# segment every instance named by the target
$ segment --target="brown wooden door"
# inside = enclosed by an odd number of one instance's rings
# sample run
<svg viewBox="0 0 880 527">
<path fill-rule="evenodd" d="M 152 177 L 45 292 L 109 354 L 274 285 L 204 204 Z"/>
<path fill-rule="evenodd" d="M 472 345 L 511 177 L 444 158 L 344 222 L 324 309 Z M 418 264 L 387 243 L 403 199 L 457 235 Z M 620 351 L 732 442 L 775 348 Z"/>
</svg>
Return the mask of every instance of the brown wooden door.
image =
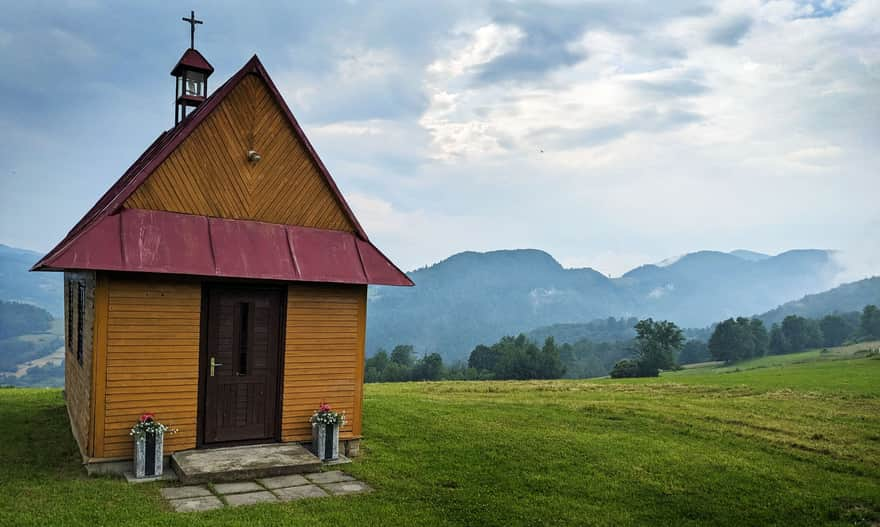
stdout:
<svg viewBox="0 0 880 527">
<path fill-rule="evenodd" d="M 275 439 L 277 427 L 278 393 L 278 381 L 281 343 L 280 332 L 282 305 L 282 294 L 281 290 L 231 287 L 211 287 L 206 290 L 206 344 L 203 348 L 202 364 L 203 388 L 203 444 L 268 440 Z"/>
</svg>

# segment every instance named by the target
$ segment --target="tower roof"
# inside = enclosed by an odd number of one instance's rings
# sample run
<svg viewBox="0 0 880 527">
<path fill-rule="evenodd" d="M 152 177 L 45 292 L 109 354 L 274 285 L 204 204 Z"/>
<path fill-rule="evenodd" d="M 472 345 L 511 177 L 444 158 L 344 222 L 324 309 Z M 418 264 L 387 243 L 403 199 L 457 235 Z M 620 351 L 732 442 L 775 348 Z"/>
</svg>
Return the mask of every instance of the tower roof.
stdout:
<svg viewBox="0 0 880 527">
<path fill-rule="evenodd" d="M 189 48 L 184 53 L 171 72 L 171 76 L 179 76 L 182 69 L 190 69 L 202 72 L 209 75 L 215 70 L 212 66 L 199 51 L 193 48 Z"/>
</svg>

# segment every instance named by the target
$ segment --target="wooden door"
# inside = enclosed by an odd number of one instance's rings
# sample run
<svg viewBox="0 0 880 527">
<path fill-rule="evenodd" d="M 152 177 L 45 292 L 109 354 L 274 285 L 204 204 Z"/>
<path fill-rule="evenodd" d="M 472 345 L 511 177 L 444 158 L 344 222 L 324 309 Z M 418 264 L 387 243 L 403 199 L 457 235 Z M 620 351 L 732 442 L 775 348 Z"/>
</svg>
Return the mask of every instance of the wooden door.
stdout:
<svg viewBox="0 0 880 527">
<path fill-rule="evenodd" d="M 207 445 L 215 443 L 270 441 L 276 439 L 279 402 L 278 376 L 280 370 L 282 291 L 275 289 L 218 286 L 206 289 L 206 321 L 202 361 L 202 443 Z"/>
</svg>

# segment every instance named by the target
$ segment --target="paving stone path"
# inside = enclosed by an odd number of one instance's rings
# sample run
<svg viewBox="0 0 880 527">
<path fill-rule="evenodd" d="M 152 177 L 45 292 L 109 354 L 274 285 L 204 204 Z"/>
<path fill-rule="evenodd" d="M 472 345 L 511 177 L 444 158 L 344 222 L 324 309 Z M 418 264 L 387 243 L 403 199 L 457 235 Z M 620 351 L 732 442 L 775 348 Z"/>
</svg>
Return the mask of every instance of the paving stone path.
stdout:
<svg viewBox="0 0 880 527">
<path fill-rule="evenodd" d="M 161 489 L 161 493 L 176 512 L 192 512 L 213 510 L 228 506 L 232 507 L 262 503 L 275 503 L 310 498 L 318 498 L 336 495 L 344 495 L 368 492 L 372 490 L 369 486 L 340 471 L 330 471 L 301 475 L 289 475 L 266 478 L 253 481 L 214 484 L 210 486 L 200 485 L 169 487 Z"/>
</svg>

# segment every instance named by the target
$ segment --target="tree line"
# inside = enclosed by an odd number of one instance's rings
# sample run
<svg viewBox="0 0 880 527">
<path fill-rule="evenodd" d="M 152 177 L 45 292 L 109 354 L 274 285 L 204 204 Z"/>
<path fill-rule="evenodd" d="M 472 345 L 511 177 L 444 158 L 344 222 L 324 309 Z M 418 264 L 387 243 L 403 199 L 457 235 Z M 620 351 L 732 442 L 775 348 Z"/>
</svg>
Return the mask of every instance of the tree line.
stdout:
<svg viewBox="0 0 880 527">
<path fill-rule="evenodd" d="M 814 348 L 837 346 L 845 343 L 866 340 L 880 339 L 880 310 L 874 305 L 866 305 L 861 313 L 831 314 L 819 319 L 812 319 L 794 315 L 786 316 L 780 324 L 774 323 L 768 331 L 760 319 L 749 319 L 742 317 L 727 319 L 716 326 L 709 340 L 707 348 L 712 359 L 732 362 L 765 355 L 794 353 Z"/>
<path fill-rule="evenodd" d="M 860 312 L 828 315 L 820 319 L 810 319 L 794 315 L 787 316 L 780 324 L 773 324 L 769 330 L 760 319 L 741 317 L 728 319 L 715 325 L 707 342 L 700 339 L 686 339 L 684 331 L 672 322 L 648 318 L 634 323 L 635 338 L 629 341 L 596 343 L 588 340 L 559 344 L 549 335 L 540 346 L 524 334 L 503 337 L 492 345 L 478 345 L 471 352 L 467 361 L 446 365 L 437 352 L 417 358 L 412 345 L 398 345 L 389 353 L 383 348 L 365 362 L 365 382 L 391 382 L 445 380 L 515 380 L 596 377 L 609 373 L 613 377 L 633 377 L 656 376 L 663 370 L 677 369 L 680 364 L 700 362 L 712 359 L 732 362 L 772 354 L 792 353 L 823 346 L 835 346 L 854 341 L 880 339 L 880 309 L 870 304 Z"/>
<path fill-rule="evenodd" d="M 479 345 L 472 351 L 467 362 L 458 362 L 448 366 L 444 365 L 441 356 L 436 353 L 427 354 L 416 360 L 412 345 L 398 345 L 389 353 L 382 349 L 365 362 L 365 382 L 392 382 L 437 380 L 546 379 L 560 378 L 566 373 L 560 357 L 560 351 L 552 336 L 546 339 L 543 346 L 539 347 L 524 335 L 515 336 L 506 336 L 491 346 Z"/>
</svg>

